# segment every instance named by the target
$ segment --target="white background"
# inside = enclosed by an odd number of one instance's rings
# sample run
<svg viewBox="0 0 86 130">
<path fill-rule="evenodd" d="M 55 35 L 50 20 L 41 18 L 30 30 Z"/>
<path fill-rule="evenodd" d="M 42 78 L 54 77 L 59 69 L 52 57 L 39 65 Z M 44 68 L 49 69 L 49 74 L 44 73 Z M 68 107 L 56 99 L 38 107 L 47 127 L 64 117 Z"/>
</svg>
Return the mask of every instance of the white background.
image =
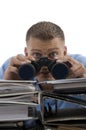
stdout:
<svg viewBox="0 0 86 130">
<path fill-rule="evenodd" d="M 27 29 L 33 24 L 40 21 L 49 21 L 54 22 L 60 26 L 64 31 L 66 40 L 66 44 L 68 47 L 68 52 L 73 53 L 78 53 L 86 56 L 86 0 L 0 0 L 0 67 L 4 61 L 11 56 L 15 55 L 19 53 L 23 53 L 23 50 L 25 46 L 25 37 Z"/>
</svg>

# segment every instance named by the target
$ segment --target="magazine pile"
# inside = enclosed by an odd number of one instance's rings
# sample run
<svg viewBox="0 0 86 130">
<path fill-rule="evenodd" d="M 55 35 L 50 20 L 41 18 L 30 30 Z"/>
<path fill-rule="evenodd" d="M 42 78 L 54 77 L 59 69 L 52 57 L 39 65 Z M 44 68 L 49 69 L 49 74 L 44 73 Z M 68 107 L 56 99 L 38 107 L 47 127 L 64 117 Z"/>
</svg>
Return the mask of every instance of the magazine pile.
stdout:
<svg viewBox="0 0 86 130">
<path fill-rule="evenodd" d="M 70 95 L 86 95 L 86 78 L 77 78 L 75 79 L 65 79 L 49 81 L 35 82 L 37 81 L 31 81 L 23 80 L 25 81 L 17 80 L 1 80 L 0 83 L 0 126 L 3 125 L 4 122 L 9 122 L 13 123 L 14 122 L 18 122 L 30 119 L 37 119 L 39 118 L 39 114 L 40 112 L 40 118 L 42 122 L 44 125 L 53 126 L 59 125 L 84 126 L 86 125 L 86 99 L 81 99 Z M 72 104 L 76 104 L 80 105 L 80 108 L 64 108 L 60 109 L 58 106 L 58 101 L 60 100 L 64 102 L 71 102 Z M 35 87 L 36 83 L 37 85 L 41 84 L 44 85 L 53 86 L 53 87 L 52 91 L 36 91 Z M 40 111 L 38 114 L 36 108 L 39 104 L 40 108 Z M 35 95 L 37 98 L 37 102 L 34 102 Z M 53 103 L 53 108 L 52 105 L 51 101 L 55 101 Z"/>
<path fill-rule="evenodd" d="M 34 102 L 34 95 L 38 93 L 35 89 L 34 85 L 35 83 L 35 81 L 22 81 L 18 80 L 20 81 L 15 80 L 11 81 L 13 80 L 1 80 L 0 83 L 0 124 L 4 122 L 12 122 L 21 121 L 29 119 L 38 118 L 36 117 L 35 116 L 35 106 L 39 104 L 35 103 Z"/>
<path fill-rule="evenodd" d="M 66 79 L 51 81 L 46 81 L 40 82 L 40 84 L 53 85 L 53 89 L 52 92 L 42 92 L 40 95 L 40 100 L 41 112 L 42 120 L 43 124 L 50 126 L 60 125 L 79 126 L 85 126 L 86 129 L 86 98 L 84 98 L 85 99 L 76 98 L 78 97 L 74 95 L 78 95 L 78 94 L 82 96 L 85 95 L 85 97 L 86 97 L 86 78 L 77 78 L 75 79 Z M 79 108 L 70 108 L 70 105 L 69 108 L 59 108 L 58 105 L 58 101 L 67 102 L 71 102 L 69 103 L 79 105 Z M 46 103 L 48 104 L 45 104 L 46 99 L 47 101 L 49 100 L 49 102 Z M 52 103 L 50 103 L 53 99 L 53 106 L 52 108 Z M 75 96 L 70 96 L 73 95 Z"/>
</svg>

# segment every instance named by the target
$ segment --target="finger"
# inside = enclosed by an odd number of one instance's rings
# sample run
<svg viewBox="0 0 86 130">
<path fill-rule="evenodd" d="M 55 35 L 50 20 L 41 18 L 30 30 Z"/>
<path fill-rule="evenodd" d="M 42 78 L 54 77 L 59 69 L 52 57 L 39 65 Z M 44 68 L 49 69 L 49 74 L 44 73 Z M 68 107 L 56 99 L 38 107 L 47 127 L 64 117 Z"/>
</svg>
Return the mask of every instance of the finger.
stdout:
<svg viewBox="0 0 86 130">
<path fill-rule="evenodd" d="M 84 73 L 85 72 L 86 72 L 84 67 L 82 66 L 84 65 L 80 65 L 80 64 L 74 67 L 71 67 L 69 70 L 69 76 L 74 78 L 75 77 L 81 77 Z"/>
<path fill-rule="evenodd" d="M 6 70 L 4 74 L 4 79 L 8 80 L 15 79 L 19 79 L 18 73 L 18 69 L 16 67 L 10 66 L 6 69 Z"/>
<path fill-rule="evenodd" d="M 13 66 L 9 66 L 6 71 L 5 73 L 9 72 L 7 73 L 13 73 L 18 74 L 18 68 Z"/>
<path fill-rule="evenodd" d="M 17 67 L 23 64 L 30 63 L 32 61 L 28 60 L 25 60 L 25 59 L 18 56 L 19 57 L 15 56 L 17 57 L 13 57 L 10 59 L 10 63 L 9 66 L 16 66 Z"/>
<path fill-rule="evenodd" d="M 67 60 L 73 65 L 76 64 L 80 64 L 80 62 L 76 60 L 69 56 L 67 56 Z"/>
<path fill-rule="evenodd" d="M 24 55 L 20 54 L 19 53 L 16 57 L 17 59 L 21 61 L 25 61 L 25 59 L 26 59 Z"/>
<path fill-rule="evenodd" d="M 60 63 L 64 62 L 65 60 L 66 62 L 66 58 L 64 57 L 59 57 L 55 59 L 57 60 L 56 61 Z"/>
<path fill-rule="evenodd" d="M 59 57 L 57 58 L 57 62 L 61 62 L 60 63 L 68 61 L 68 57 L 66 56 L 62 56 L 64 57 Z"/>
<path fill-rule="evenodd" d="M 35 61 L 35 58 L 34 57 L 30 55 L 29 57 L 29 55 L 26 57 L 28 60 Z"/>
<path fill-rule="evenodd" d="M 35 61 L 35 58 L 31 56 L 27 55 L 29 56 L 25 56 L 21 54 L 19 54 L 15 57 L 17 57 L 17 59 L 24 62 L 25 61 L 27 63 L 31 63 L 31 61 Z"/>
<path fill-rule="evenodd" d="M 58 63 L 62 63 L 66 64 L 69 68 L 72 67 L 72 63 L 71 65 L 70 60 L 69 62 L 67 57 L 60 57 L 55 61 Z"/>
<path fill-rule="evenodd" d="M 22 64 L 22 62 L 15 57 L 12 57 L 10 60 L 9 66 L 18 66 Z"/>
<path fill-rule="evenodd" d="M 71 57 L 67 55 L 68 56 L 60 57 L 57 59 L 57 62 L 68 62 L 72 64 L 72 65 L 77 64 L 79 64 L 79 62 Z"/>
<path fill-rule="evenodd" d="M 15 57 L 12 57 L 10 60 L 9 66 L 16 66 L 17 67 L 25 63 L 25 61 L 21 61 Z"/>
<path fill-rule="evenodd" d="M 26 62 L 24 63 L 31 62 L 30 59 L 31 58 L 28 58 L 25 56 L 21 54 L 18 54 L 16 57 L 18 60 L 24 62 L 22 63 Z"/>
</svg>

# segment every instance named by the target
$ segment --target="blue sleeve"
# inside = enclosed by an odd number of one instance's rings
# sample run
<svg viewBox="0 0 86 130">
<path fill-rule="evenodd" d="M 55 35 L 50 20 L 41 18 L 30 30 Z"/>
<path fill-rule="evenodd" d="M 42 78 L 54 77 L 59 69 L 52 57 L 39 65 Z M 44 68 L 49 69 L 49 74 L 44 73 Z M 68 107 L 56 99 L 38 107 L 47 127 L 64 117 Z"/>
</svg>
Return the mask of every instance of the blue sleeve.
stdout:
<svg viewBox="0 0 86 130">
<path fill-rule="evenodd" d="M 70 56 L 81 63 L 86 67 L 86 56 L 82 56 L 81 54 L 69 54 L 69 56 Z"/>
<path fill-rule="evenodd" d="M 10 58 L 9 59 L 8 58 L 0 68 L 0 79 L 4 79 L 4 73 L 7 68 L 9 64 Z"/>
</svg>

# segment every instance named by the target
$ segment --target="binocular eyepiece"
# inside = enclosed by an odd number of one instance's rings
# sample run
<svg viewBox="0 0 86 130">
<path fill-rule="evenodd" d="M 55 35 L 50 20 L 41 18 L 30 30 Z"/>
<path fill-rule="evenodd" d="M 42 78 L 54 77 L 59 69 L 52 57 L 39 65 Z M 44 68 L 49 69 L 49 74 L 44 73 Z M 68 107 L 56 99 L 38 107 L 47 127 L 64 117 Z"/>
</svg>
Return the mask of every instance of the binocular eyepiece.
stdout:
<svg viewBox="0 0 86 130">
<path fill-rule="evenodd" d="M 61 63 L 57 63 L 56 60 L 51 60 L 46 57 L 43 57 L 41 58 L 37 61 L 31 61 L 31 63 L 29 64 L 25 64 L 20 66 L 18 71 L 19 75 L 21 78 L 21 79 L 26 80 L 30 80 L 36 76 L 36 75 L 40 70 L 42 66 L 47 66 L 52 75 L 55 79 L 65 79 L 67 77 L 69 70 L 69 68 L 66 62 Z"/>
</svg>

